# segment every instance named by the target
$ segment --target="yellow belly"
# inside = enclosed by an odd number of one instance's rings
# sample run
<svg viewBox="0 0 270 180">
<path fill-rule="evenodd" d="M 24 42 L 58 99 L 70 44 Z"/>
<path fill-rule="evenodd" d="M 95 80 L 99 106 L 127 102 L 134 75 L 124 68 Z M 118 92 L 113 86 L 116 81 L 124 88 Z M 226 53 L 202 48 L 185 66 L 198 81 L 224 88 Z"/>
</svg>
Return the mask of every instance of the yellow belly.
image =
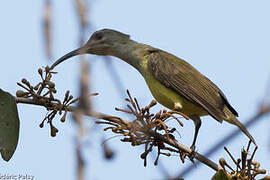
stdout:
<svg viewBox="0 0 270 180">
<path fill-rule="evenodd" d="M 201 116 L 208 115 L 208 113 L 202 108 L 196 105 L 195 105 L 183 97 L 179 95 L 172 90 L 166 87 L 153 77 L 150 73 L 146 71 L 143 75 L 146 82 L 152 94 L 157 101 L 164 106 L 170 109 L 174 109 L 176 103 L 180 103 L 182 106 L 181 112 L 188 116 Z"/>
</svg>

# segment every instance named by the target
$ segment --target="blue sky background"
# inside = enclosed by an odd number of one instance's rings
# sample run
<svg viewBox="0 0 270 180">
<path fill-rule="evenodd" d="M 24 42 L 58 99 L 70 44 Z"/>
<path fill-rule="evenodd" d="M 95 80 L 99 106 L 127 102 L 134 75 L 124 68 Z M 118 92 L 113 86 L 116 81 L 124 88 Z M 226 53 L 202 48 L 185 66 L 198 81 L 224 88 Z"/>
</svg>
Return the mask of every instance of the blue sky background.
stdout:
<svg viewBox="0 0 270 180">
<path fill-rule="evenodd" d="M 269 51 L 270 41 L 269 8 L 270 2 L 261 0 L 255 1 L 243 0 L 235 1 L 231 0 L 223 1 L 206 0 L 202 1 L 155 1 L 97 0 L 89 2 L 89 16 L 90 22 L 96 29 L 109 28 L 118 30 L 131 35 L 132 39 L 160 48 L 186 60 L 219 86 L 240 115 L 239 119 L 243 122 L 257 112 L 259 105 L 263 98 L 267 97 L 266 101 L 270 102 L 269 93 L 265 96 L 270 73 L 270 55 Z M 55 124 L 60 131 L 55 138 L 50 137 L 48 127 L 40 129 L 38 125 L 46 114 L 46 109 L 39 107 L 21 104 L 18 106 L 21 123 L 19 144 L 15 153 L 10 162 L 0 161 L 1 174 L 29 174 L 40 180 L 53 179 L 63 179 L 70 180 L 76 177 L 74 138 L 76 134 L 75 124 L 70 119 L 63 124 L 55 120 Z M 24 77 L 31 82 L 38 82 L 37 68 L 50 64 L 46 58 L 43 41 L 42 16 L 44 2 L 35 0 L 23 1 L 10 1 L 0 1 L 0 19 L 1 23 L 0 34 L 1 44 L 0 65 L 0 88 L 13 94 L 18 90 L 17 81 Z M 90 128 L 93 123 L 93 119 L 87 118 L 85 123 L 89 129 L 89 140 L 88 145 L 84 150 L 84 156 L 87 163 L 86 179 L 164 179 L 161 170 L 153 165 L 153 159 L 149 158 L 147 168 L 143 167 L 143 162 L 139 157 L 143 150 L 142 146 L 135 148 L 119 142 L 119 138 L 111 139 L 109 143 L 116 152 L 116 158 L 111 162 L 104 161 L 101 151 L 101 141 L 100 128 Z M 78 41 L 79 33 L 74 1 L 60 1 L 52 1 L 53 9 L 53 60 L 78 47 Z M 91 65 L 91 72 L 90 76 L 92 92 L 100 92 L 99 96 L 93 98 L 96 111 L 116 115 L 114 107 L 123 107 L 122 95 L 126 95 L 118 89 L 106 68 L 104 58 L 88 55 Z M 129 89 L 133 95 L 137 97 L 141 105 L 146 105 L 153 99 L 142 77 L 133 68 L 113 57 L 113 64 L 125 89 Z M 202 154 L 224 136 L 237 128 L 227 123 L 220 124 L 210 117 L 204 117 L 197 143 L 197 150 Z M 74 58 L 57 67 L 58 74 L 54 77 L 60 98 L 64 96 L 64 91 L 69 89 L 74 95 L 78 95 L 78 85 L 79 65 L 78 58 Z M 269 155 L 269 117 L 265 117 L 253 127 L 248 129 L 260 147 L 254 159 L 260 162 L 262 168 L 270 170 Z M 181 163 L 178 157 L 162 158 L 162 164 L 172 176 L 179 174 L 191 162 Z M 240 155 L 241 148 L 247 145 L 248 139 L 242 134 L 229 143 L 225 145 L 236 157 Z M 192 140 L 194 129 L 192 121 L 183 120 L 185 128 L 179 128 L 182 143 L 189 146 Z M 208 179 L 213 175 L 214 171 L 203 165 L 185 179 Z M 216 162 L 222 157 L 229 159 L 222 147 L 211 159 Z M 106 137 L 112 137 L 111 133 L 105 133 Z M 163 108 L 160 104 L 155 110 Z M 89 30 L 89 36 L 93 32 Z"/>
</svg>

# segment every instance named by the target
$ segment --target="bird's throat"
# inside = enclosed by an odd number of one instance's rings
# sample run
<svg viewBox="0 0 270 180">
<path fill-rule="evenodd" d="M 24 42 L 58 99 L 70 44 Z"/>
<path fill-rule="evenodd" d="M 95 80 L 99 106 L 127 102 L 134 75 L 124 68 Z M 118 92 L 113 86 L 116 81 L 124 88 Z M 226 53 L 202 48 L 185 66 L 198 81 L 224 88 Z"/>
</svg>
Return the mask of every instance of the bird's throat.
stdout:
<svg viewBox="0 0 270 180">
<path fill-rule="evenodd" d="M 144 60 L 146 60 L 145 56 L 146 58 L 148 51 L 149 47 L 151 47 L 143 44 L 140 44 L 134 41 L 130 40 L 127 43 L 123 44 L 116 45 L 113 52 L 112 51 L 112 56 L 118 57 L 119 58 L 132 66 L 136 69 L 142 74 L 144 73 L 144 70 L 142 66 Z"/>
</svg>

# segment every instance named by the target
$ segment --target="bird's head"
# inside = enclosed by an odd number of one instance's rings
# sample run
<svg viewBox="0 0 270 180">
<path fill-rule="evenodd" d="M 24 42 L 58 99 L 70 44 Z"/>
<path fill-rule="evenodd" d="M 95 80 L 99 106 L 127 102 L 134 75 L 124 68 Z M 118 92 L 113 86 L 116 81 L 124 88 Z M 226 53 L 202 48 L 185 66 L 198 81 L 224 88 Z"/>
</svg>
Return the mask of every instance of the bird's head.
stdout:
<svg viewBox="0 0 270 180">
<path fill-rule="evenodd" d="M 85 44 L 81 47 L 77 49 L 72 51 L 58 59 L 51 67 L 52 70 L 56 65 L 57 65 L 66 60 L 74 56 L 84 54 L 108 55 L 113 55 L 115 49 L 117 45 L 121 44 L 125 44 L 130 40 L 130 36 L 126 34 L 114 30 L 108 29 L 104 29 L 97 31 L 92 34 L 92 35 L 89 39 L 86 44 Z"/>
</svg>

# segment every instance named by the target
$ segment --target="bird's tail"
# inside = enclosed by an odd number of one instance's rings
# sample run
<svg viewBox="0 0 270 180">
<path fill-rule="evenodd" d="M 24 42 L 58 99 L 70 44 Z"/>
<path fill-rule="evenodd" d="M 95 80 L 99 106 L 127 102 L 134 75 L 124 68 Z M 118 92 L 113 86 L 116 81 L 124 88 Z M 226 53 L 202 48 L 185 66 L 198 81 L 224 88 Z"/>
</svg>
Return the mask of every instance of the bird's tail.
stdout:
<svg viewBox="0 0 270 180">
<path fill-rule="evenodd" d="M 225 113 L 228 117 L 229 118 L 224 120 L 239 127 L 242 132 L 254 143 L 254 145 L 258 146 L 257 145 L 254 138 L 252 136 L 248 131 L 244 125 L 237 119 L 237 117 L 230 112 L 228 113 L 227 114 L 225 110 Z M 226 110 L 229 111 L 229 110 L 230 109 Z"/>
</svg>

